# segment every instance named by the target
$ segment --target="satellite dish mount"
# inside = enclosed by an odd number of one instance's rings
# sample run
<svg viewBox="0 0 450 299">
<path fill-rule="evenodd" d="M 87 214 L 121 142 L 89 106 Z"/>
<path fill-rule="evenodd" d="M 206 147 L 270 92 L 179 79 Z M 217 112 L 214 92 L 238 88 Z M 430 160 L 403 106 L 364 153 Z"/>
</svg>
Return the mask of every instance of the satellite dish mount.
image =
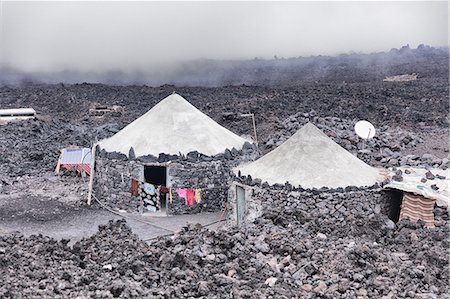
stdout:
<svg viewBox="0 0 450 299">
<path fill-rule="evenodd" d="M 355 132 L 358 136 L 364 140 L 362 144 L 362 150 L 364 150 L 364 146 L 366 142 L 366 140 L 370 139 L 374 137 L 376 132 L 375 128 L 370 122 L 363 120 L 361 120 L 356 123 L 354 127 Z"/>
</svg>

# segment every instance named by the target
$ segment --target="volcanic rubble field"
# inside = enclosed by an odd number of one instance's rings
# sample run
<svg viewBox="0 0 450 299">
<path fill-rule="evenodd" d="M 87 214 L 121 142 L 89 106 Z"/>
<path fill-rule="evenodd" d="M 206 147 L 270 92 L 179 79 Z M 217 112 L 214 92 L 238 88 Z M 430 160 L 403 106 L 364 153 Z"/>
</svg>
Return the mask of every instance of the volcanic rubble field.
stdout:
<svg viewBox="0 0 450 299">
<path fill-rule="evenodd" d="M 40 116 L 38 120 L 28 121 L 0 126 L 0 151 L 5 154 L 0 156 L 0 186 L 5 187 L 12 184 L 18 178 L 54 169 L 61 148 L 71 145 L 90 146 L 96 141 L 110 136 L 141 115 L 166 96 L 176 91 L 198 108 L 220 124 L 239 134 L 252 135 L 251 119 L 239 117 L 240 113 L 255 113 L 260 148 L 263 154 L 288 138 L 307 121 L 311 121 L 342 146 L 372 164 L 395 166 L 407 164 L 445 166 L 448 162 L 448 81 L 434 78 L 424 78 L 416 81 L 396 83 L 389 82 L 337 83 L 303 83 L 296 86 L 277 88 L 259 86 L 234 86 L 214 88 L 162 86 L 158 87 L 136 86 L 111 86 L 96 84 L 54 85 L 34 85 L 18 87 L 0 87 L 0 96 L 2 107 L 34 107 Z M 379 133 L 366 147 L 370 153 L 357 153 L 361 146 L 353 130 L 354 122 L 361 119 L 372 121 Z M 120 105 L 125 109 L 120 117 L 109 116 L 97 117 L 89 116 L 89 111 L 96 103 L 109 106 Z"/>
<path fill-rule="evenodd" d="M 189 298 L 201 297 L 216 298 L 449 298 L 448 228 L 448 213 L 439 209 L 435 229 L 425 229 L 420 222 L 415 224 L 405 220 L 395 224 L 379 213 L 368 219 L 351 210 L 343 221 L 336 223 L 324 216 L 313 217 L 302 212 L 301 203 L 288 201 L 280 196 L 271 200 L 269 209 L 253 223 L 241 229 L 229 227 L 215 232 L 191 225 L 173 237 L 162 237 L 147 243 L 138 239 L 122 221 L 101 226 L 98 233 L 69 247 L 68 240 L 56 241 L 44 236 L 0 235 L 0 298 L 106 298 L 110 297 Z M 449 168 L 448 131 L 448 64 L 437 63 L 440 73 L 434 70 L 436 64 L 424 63 L 433 68 L 426 71 L 415 64 L 405 64 L 402 73 L 419 72 L 418 80 L 410 82 L 382 82 L 382 76 L 370 81 L 355 80 L 360 76 L 356 73 L 345 80 L 298 82 L 281 88 L 264 86 L 191 87 L 110 86 L 100 84 L 0 86 L 0 103 L 3 108 L 34 107 L 39 115 L 38 119 L 0 126 L 0 194 L 12 193 L 17 186 L 54 170 L 61 148 L 73 145 L 90 147 L 96 141 L 110 136 L 147 111 L 159 101 L 175 91 L 220 124 L 239 134 L 252 135 L 251 119 L 239 117 L 243 113 L 255 113 L 260 151 L 266 153 L 287 139 L 306 122 L 312 122 L 339 144 L 371 165 L 384 167 L 405 165 Z M 372 122 L 377 129 L 377 134 L 361 152 L 362 145 L 353 132 L 354 123 L 362 118 Z M 91 117 L 88 110 L 97 104 L 123 106 L 122 116 Z"/>
<path fill-rule="evenodd" d="M 111 222 L 99 228 L 99 233 L 67 247 L 68 240 L 57 241 L 41 235 L 27 237 L 12 235 L 0 237 L 0 272 L 3 282 L 0 288 L 0 297 L 5 298 L 45 297 L 50 298 L 111 298 L 115 297 L 184 298 L 206 297 L 211 298 L 443 298 L 449 298 L 448 245 L 448 213 L 437 217 L 440 224 L 436 229 L 430 230 L 423 227 L 421 222 L 415 224 L 408 221 L 402 221 L 395 225 L 383 216 L 377 215 L 369 219 L 351 217 L 338 224 L 327 221 L 326 217 L 321 218 L 311 217 L 303 213 L 295 202 L 287 202 L 282 198 L 274 199 L 273 210 L 265 212 L 261 218 L 244 229 L 230 228 L 225 230 L 213 231 L 190 225 L 173 237 L 159 237 L 149 245 L 134 235 L 124 221 Z"/>
</svg>

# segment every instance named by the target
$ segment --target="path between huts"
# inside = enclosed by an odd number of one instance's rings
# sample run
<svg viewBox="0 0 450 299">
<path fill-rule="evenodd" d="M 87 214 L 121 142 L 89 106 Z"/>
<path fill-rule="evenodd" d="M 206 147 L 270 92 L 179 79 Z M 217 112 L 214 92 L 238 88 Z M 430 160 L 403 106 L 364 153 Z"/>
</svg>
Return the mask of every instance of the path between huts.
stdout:
<svg viewBox="0 0 450 299">
<path fill-rule="evenodd" d="M 110 220 L 116 220 L 124 217 L 131 228 L 141 239 L 146 240 L 158 236 L 167 234 L 171 231 L 179 231 L 189 223 L 205 225 L 215 222 L 220 219 L 220 213 L 205 213 L 193 215 L 159 216 L 155 216 L 148 214 L 141 215 L 137 213 L 124 213 L 114 214 L 102 208 L 98 203 L 88 206 L 84 203 L 87 186 L 80 178 L 62 178 L 47 174 L 37 178 L 31 178 L 15 183 L 13 188 L 9 190 L 3 190 L 0 195 L 0 234 L 21 233 L 27 236 L 39 234 L 46 235 L 58 239 L 70 239 L 72 243 L 95 234 L 98 230 L 98 226 L 106 224 Z M 208 226 L 213 229 L 217 228 L 220 223 Z"/>
</svg>

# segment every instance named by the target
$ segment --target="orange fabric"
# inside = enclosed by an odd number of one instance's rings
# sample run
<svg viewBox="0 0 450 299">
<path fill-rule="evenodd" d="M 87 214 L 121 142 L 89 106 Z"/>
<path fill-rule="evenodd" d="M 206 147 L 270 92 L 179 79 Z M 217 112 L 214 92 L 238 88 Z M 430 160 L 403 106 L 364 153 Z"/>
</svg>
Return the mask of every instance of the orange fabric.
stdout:
<svg viewBox="0 0 450 299">
<path fill-rule="evenodd" d="M 196 203 L 200 203 L 201 201 L 201 189 L 195 189 L 194 191 L 195 195 L 195 199 Z"/>
<path fill-rule="evenodd" d="M 405 192 L 403 197 L 403 201 L 401 206 L 400 219 L 409 219 L 413 222 L 416 222 L 420 219 L 424 221 L 426 226 L 430 228 L 434 227 L 434 216 L 433 211 L 435 200 L 433 199 L 429 199 L 419 195 L 415 195 Z"/>
</svg>

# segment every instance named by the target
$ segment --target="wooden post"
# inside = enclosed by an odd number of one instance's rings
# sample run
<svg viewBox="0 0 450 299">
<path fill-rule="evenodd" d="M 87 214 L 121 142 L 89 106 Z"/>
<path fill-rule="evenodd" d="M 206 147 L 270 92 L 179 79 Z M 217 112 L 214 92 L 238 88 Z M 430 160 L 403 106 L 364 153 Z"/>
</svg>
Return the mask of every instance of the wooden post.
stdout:
<svg viewBox="0 0 450 299">
<path fill-rule="evenodd" d="M 250 115 L 252 115 L 252 119 L 254 132 L 255 138 L 255 142 L 258 148 L 258 142 L 256 130 L 255 118 L 253 113 Z"/>
<path fill-rule="evenodd" d="M 93 158 L 92 164 L 90 176 L 89 187 L 88 197 L 87 202 L 88 205 L 91 205 L 92 192 L 93 188 L 93 184 L 95 171 L 95 167 L 96 151 L 97 143 L 94 143 L 92 150 L 92 160 Z"/>
<path fill-rule="evenodd" d="M 258 143 L 256 128 L 256 125 L 254 113 L 248 113 L 246 114 L 242 114 L 241 117 L 246 117 L 251 116 L 252 118 L 252 122 L 254 134 L 255 141 L 254 139 L 258 152 L 259 152 Z"/>
<path fill-rule="evenodd" d="M 61 150 L 57 165 L 55 171 L 56 174 L 59 174 L 61 165 L 62 156 L 63 154 L 63 150 Z"/>
</svg>

